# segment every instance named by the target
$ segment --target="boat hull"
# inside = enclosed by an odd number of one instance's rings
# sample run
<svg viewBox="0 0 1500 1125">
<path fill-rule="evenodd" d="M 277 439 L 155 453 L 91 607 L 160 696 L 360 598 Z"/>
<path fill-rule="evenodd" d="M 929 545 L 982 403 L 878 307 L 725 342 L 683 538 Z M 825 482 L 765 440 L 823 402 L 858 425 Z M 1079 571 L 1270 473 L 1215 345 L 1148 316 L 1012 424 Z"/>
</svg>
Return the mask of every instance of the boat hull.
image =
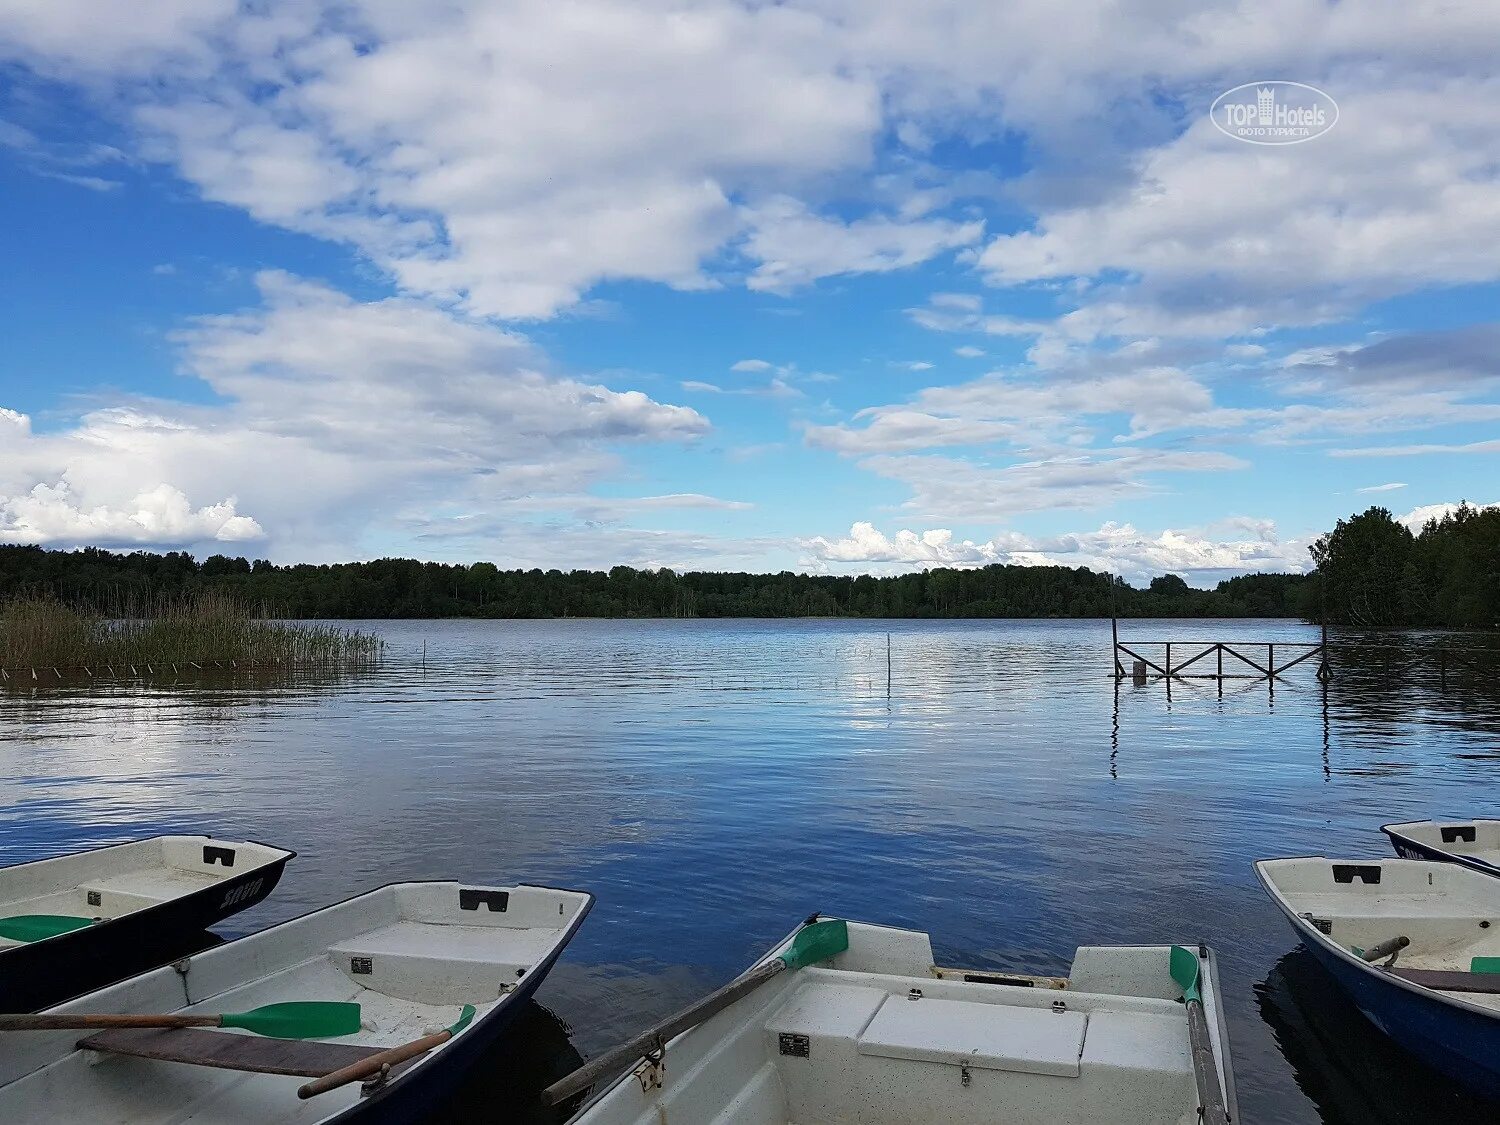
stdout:
<svg viewBox="0 0 1500 1125">
<path fill-rule="evenodd" d="M 206 929 L 264 900 L 274 890 L 295 853 L 287 851 L 282 857 L 189 894 L 57 937 L 0 951 L 0 1012 L 32 1012 L 138 974 L 203 948 Z"/>
<path fill-rule="evenodd" d="M 1304 943 L 1367 1019 L 1399 1045 L 1457 1083 L 1488 1099 L 1500 1101 L 1500 1019 L 1448 1004 L 1436 995 L 1423 995 L 1356 967 L 1316 944 Z"/>
</svg>

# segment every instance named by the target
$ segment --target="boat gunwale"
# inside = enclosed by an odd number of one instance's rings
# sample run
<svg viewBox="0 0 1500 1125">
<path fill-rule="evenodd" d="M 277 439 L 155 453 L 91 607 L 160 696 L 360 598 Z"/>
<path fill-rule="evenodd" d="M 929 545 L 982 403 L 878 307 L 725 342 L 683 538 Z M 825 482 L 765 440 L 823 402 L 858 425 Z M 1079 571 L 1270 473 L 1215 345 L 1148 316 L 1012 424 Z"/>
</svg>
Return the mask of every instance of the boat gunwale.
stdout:
<svg viewBox="0 0 1500 1125">
<path fill-rule="evenodd" d="M 1297 856 L 1255 861 L 1256 875 L 1273 901 L 1305 940 L 1310 936 L 1318 946 L 1330 952 L 1339 959 L 1359 969 L 1375 980 L 1410 992 L 1415 995 L 1500 1022 L 1500 1009 L 1472 1003 L 1459 996 L 1429 988 L 1382 970 L 1380 966 L 1365 961 L 1334 941 L 1293 910 L 1279 889 L 1266 876 L 1262 864 L 1303 860 L 1318 860 L 1335 863 L 1326 856 Z M 1399 857 L 1393 860 L 1383 857 L 1378 860 L 1353 860 L 1336 862 L 1367 863 L 1443 863 L 1436 860 L 1412 860 Z"/>
</svg>

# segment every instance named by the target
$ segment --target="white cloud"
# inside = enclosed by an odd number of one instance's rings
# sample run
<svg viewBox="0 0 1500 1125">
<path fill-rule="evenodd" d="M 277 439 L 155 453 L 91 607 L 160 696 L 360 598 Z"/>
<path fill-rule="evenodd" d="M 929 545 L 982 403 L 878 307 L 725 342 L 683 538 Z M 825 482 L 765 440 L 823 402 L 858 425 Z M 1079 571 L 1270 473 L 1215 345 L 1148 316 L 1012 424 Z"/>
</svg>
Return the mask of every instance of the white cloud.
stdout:
<svg viewBox="0 0 1500 1125">
<path fill-rule="evenodd" d="M 1406 488 L 1407 484 L 1404 482 L 1393 482 L 1359 488 L 1355 491 L 1362 494 L 1388 492 Z"/>
<path fill-rule="evenodd" d="M 1458 511 L 1460 503 L 1447 502 L 1424 505 L 1416 507 L 1395 519 L 1415 535 L 1421 532 L 1427 522 L 1431 520 L 1440 520 Z M 1496 504 L 1470 504 L 1469 506 L 1480 510 L 1496 507 Z"/>
<path fill-rule="evenodd" d="M 398 522 L 411 507 L 478 506 L 499 515 L 511 504 L 574 494 L 617 468 L 614 447 L 627 442 L 688 442 L 707 432 L 708 422 L 692 409 L 657 402 L 638 391 L 623 391 L 547 373 L 525 339 L 399 297 L 362 304 L 322 285 L 270 272 L 260 278 L 265 305 L 235 314 L 204 317 L 176 336 L 184 367 L 219 395 L 224 405 L 121 401 L 92 410 L 71 427 L 36 435 L 17 411 L 0 412 L 0 426 L 12 434 L 0 447 L 0 499 L 11 539 L 89 541 L 88 531 L 166 546 L 264 532 L 278 551 L 350 555 L 360 535 Z M 237 498 L 193 510 L 186 494 Z"/>
<path fill-rule="evenodd" d="M 84 508 L 75 501 L 69 483 L 62 480 L 52 485 L 38 484 L 27 494 L 0 498 L 0 542 L 34 544 L 87 544 L 107 547 L 134 544 L 181 544 L 207 541 L 238 542 L 260 539 L 265 533 L 255 519 L 237 513 L 234 497 L 194 510 L 183 492 L 165 483 L 141 492 L 119 509 L 101 505 Z"/>
<path fill-rule="evenodd" d="M 736 372 L 762 372 L 772 370 L 774 365 L 764 359 L 744 359 L 732 364 L 730 370 Z"/>
<path fill-rule="evenodd" d="M 1362 457 L 1424 456 L 1434 454 L 1477 454 L 1500 453 L 1500 439 L 1454 444 L 1430 443 L 1422 444 L 1333 449 L 1328 452 L 1330 456 L 1339 458 Z"/>
<path fill-rule="evenodd" d="M 976 521 L 1003 519 L 1029 512 L 1100 508 L 1164 491 L 1157 478 L 1164 474 L 1218 472 L 1248 468 L 1246 461 L 1221 452 L 1121 448 L 1104 451 L 1084 450 L 1002 465 L 928 454 L 881 454 L 863 458 L 859 465 L 882 476 L 901 482 L 912 493 L 901 507 L 937 520 Z"/>
<path fill-rule="evenodd" d="M 935 365 L 927 361 L 903 361 L 896 365 L 912 372 L 917 373 L 933 369 Z"/>
<path fill-rule="evenodd" d="M 846 537 L 830 539 L 821 536 L 799 541 L 809 565 L 894 571 L 933 567 L 974 567 L 994 564 L 1079 566 L 1121 574 L 1134 582 L 1167 572 L 1190 575 L 1206 584 L 1239 573 L 1262 571 L 1302 572 L 1310 566 L 1305 544 L 1297 541 L 1281 542 L 1270 520 L 1252 520 L 1249 538 L 1216 537 L 1201 529 L 1165 530 L 1153 536 L 1127 524 L 1106 523 L 1096 531 L 1037 537 L 1009 531 L 980 544 L 970 540 L 955 541 L 951 531 L 938 528 L 921 532 L 902 530 L 890 538 L 865 521 L 854 524 Z"/>
<path fill-rule="evenodd" d="M 954 353 L 959 356 L 965 358 L 979 358 L 986 354 L 984 350 L 970 345 L 964 345 L 954 349 Z"/>
<path fill-rule="evenodd" d="M 877 214 L 847 222 L 816 215 L 802 202 L 782 195 L 746 211 L 750 232 L 745 241 L 744 251 L 759 263 L 746 282 L 754 290 L 785 293 L 824 277 L 851 273 L 886 272 L 919 264 L 942 252 L 971 245 L 983 235 L 983 223 L 939 219 L 903 220 Z"/>
<path fill-rule="evenodd" d="M 951 530 L 934 529 L 918 533 L 908 530 L 900 531 L 890 539 L 868 522 L 857 522 L 852 526 L 848 537 L 831 540 L 820 536 L 801 541 L 801 546 L 815 559 L 821 562 L 918 564 L 924 566 L 971 566 L 1004 561 L 1004 553 L 991 542 L 977 544 L 967 540 L 955 543 Z"/>
</svg>

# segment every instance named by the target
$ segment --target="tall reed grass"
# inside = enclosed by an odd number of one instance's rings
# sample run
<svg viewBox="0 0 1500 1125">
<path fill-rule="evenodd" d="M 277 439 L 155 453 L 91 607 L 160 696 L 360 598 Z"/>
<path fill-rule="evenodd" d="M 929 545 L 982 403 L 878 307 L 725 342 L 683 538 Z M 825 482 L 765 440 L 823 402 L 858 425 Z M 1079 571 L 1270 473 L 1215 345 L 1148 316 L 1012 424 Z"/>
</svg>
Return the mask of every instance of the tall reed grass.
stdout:
<svg viewBox="0 0 1500 1125">
<path fill-rule="evenodd" d="M 108 615 L 78 609 L 48 598 L 21 595 L 0 606 L 0 668 L 87 668 L 124 665 L 190 663 L 350 666 L 371 664 L 379 658 L 384 644 L 376 635 L 327 625 L 277 620 L 222 592 L 209 591 L 182 598 L 159 598 L 144 604 L 125 605 Z"/>
</svg>

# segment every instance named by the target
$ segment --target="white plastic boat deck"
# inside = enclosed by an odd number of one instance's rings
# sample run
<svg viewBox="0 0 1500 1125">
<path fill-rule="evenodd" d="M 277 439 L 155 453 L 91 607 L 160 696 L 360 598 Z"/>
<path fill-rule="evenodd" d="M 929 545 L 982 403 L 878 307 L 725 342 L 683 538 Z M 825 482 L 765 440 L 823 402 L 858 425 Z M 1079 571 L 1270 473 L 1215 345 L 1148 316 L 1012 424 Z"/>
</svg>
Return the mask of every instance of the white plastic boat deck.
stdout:
<svg viewBox="0 0 1500 1125">
<path fill-rule="evenodd" d="M 782 975 L 668 1045 L 661 1089 L 647 1090 L 628 1074 L 585 1110 L 573 1125 L 660 1125 L 661 1121 L 720 1125 L 1194 1125 L 1197 1103 L 1185 1012 L 1168 971 L 1168 947 L 1080 949 L 1070 988 L 1022 987 L 935 978 L 927 935 L 850 923 L 851 949 L 830 964 Z M 1210 1023 L 1217 1027 L 1216 985 L 1205 982 Z"/>
</svg>

